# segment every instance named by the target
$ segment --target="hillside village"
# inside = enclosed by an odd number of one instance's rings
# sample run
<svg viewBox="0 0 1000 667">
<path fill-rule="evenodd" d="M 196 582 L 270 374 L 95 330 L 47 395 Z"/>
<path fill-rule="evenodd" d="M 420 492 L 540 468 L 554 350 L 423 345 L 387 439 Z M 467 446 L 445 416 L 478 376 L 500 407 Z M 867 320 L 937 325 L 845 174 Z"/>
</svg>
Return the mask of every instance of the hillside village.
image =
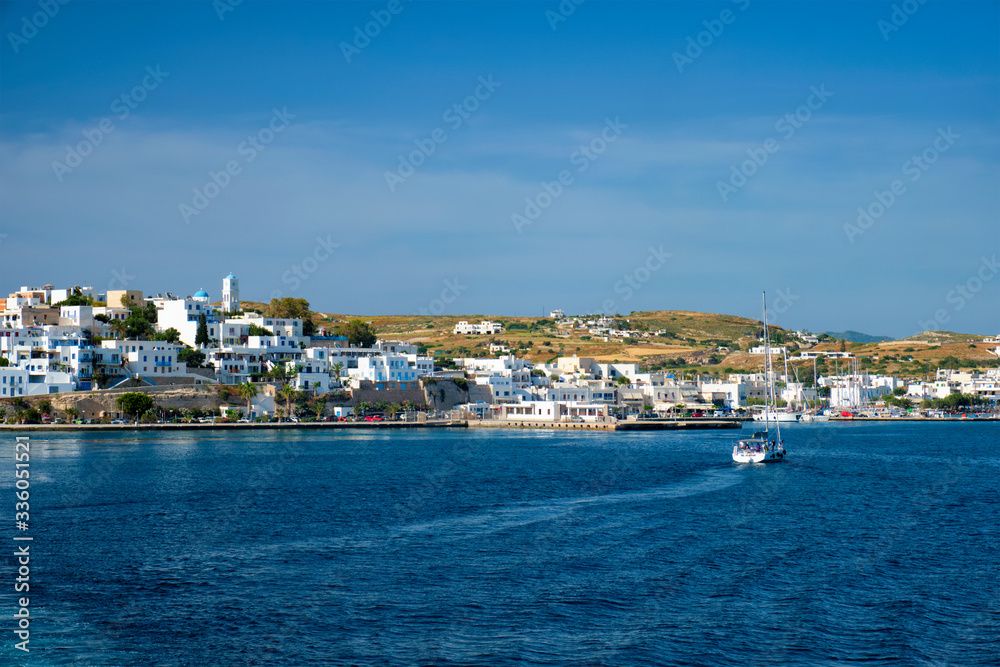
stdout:
<svg viewBox="0 0 1000 667">
<path fill-rule="evenodd" d="M 251 420 L 383 417 L 455 410 L 469 419 L 602 421 L 647 416 L 743 414 L 764 402 L 763 327 L 760 320 L 682 311 L 635 312 L 626 317 L 599 315 L 570 316 L 558 309 L 541 318 L 503 317 L 390 316 L 370 318 L 312 312 L 304 299 L 276 299 L 267 304 L 240 300 L 239 280 L 231 273 L 223 279 L 220 302 L 203 289 L 187 297 L 125 289 L 98 293 L 91 287 L 23 286 L 0 303 L 0 421 L 77 419 L 106 421 L 127 416 L 152 421 L 203 417 Z M 891 410 L 897 414 L 944 407 L 995 407 L 1000 397 L 1000 339 L 930 331 L 908 339 L 860 344 L 806 332 L 768 327 L 780 404 L 790 409 Z M 153 404 L 134 416 L 114 398 L 126 392 L 148 393 Z"/>
</svg>

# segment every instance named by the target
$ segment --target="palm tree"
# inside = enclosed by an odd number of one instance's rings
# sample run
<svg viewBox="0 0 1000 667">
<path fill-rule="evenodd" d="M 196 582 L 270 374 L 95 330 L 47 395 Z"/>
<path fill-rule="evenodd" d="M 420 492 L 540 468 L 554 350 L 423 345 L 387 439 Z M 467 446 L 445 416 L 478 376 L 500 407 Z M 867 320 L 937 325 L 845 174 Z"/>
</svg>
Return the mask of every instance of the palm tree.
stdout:
<svg viewBox="0 0 1000 667">
<path fill-rule="evenodd" d="M 338 362 L 334 363 L 332 367 L 335 375 L 339 383 L 342 371 L 344 367 L 344 363 Z"/>
<path fill-rule="evenodd" d="M 250 418 L 251 403 L 252 399 L 256 397 L 257 393 L 257 387 L 252 382 L 248 381 L 240 385 L 239 386 L 239 396 L 247 401 L 246 418 Z"/>
<path fill-rule="evenodd" d="M 397 403 L 392 403 L 388 405 L 385 411 L 389 414 L 390 419 L 394 419 L 402 407 Z"/>
<path fill-rule="evenodd" d="M 123 320 L 119 320 L 115 319 L 110 325 L 113 333 L 115 333 L 117 338 L 121 339 L 124 338 L 124 335 L 128 328 L 126 324 Z"/>
<path fill-rule="evenodd" d="M 371 404 L 365 401 L 360 401 L 354 406 L 355 417 L 363 416 L 366 411 L 371 408 Z"/>
<path fill-rule="evenodd" d="M 291 415 L 290 403 L 292 399 L 297 393 L 295 389 L 290 384 L 286 384 L 279 390 L 278 395 L 286 401 L 286 414 Z"/>
<path fill-rule="evenodd" d="M 80 413 L 78 409 L 74 407 L 70 407 L 65 410 L 68 417 L 69 417 L 69 421 L 74 422 L 78 417 Z"/>
</svg>

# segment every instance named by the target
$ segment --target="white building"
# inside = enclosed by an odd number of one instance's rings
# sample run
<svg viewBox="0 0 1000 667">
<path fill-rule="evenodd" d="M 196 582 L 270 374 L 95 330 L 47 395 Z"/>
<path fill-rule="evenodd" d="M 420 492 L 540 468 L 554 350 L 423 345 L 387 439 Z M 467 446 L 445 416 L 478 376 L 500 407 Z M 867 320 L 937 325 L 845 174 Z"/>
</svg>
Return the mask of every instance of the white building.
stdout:
<svg viewBox="0 0 1000 667">
<path fill-rule="evenodd" d="M 211 308 L 207 295 L 203 297 L 191 298 L 153 298 L 152 302 L 157 308 L 157 318 L 156 329 L 161 332 L 171 328 L 176 329 L 180 334 L 180 340 L 190 346 L 195 347 L 200 315 L 205 315 L 210 340 L 220 340 L 219 324 Z"/>
<path fill-rule="evenodd" d="M 493 403 L 498 403 L 511 402 L 515 400 L 514 387 L 513 383 L 510 377 L 495 373 L 488 375 L 480 375 L 473 378 L 476 384 L 487 387 L 489 389 L 491 397 Z"/>
<path fill-rule="evenodd" d="M 363 357 L 357 359 L 357 368 L 349 369 L 349 374 L 352 379 L 352 386 L 357 385 L 358 381 L 365 380 L 375 383 L 377 389 L 384 389 L 388 388 L 401 389 L 411 388 L 417 385 L 419 375 L 417 369 L 411 365 L 407 356 L 403 355 L 385 353 L 377 356 Z"/>
<path fill-rule="evenodd" d="M 859 407 L 870 403 L 887 393 L 892 393 L 898 386 L 902 386 L 901 381 L 894 377 L 887 376 L 860 374 L 861 375 L 827 376 L 819 378 L 818 385 L 830 387 L 830 407 Z"/>
<path fill-rule="evenodd" d="M 765 346 L 750 347 L 749 354 L 756 355 L 765 355 Z M 772 356 L 777 355 L 784 355 L 786 352 L 786 348 L 782 346 L 783 347 L 770 347 L 770 353 Z"/>
<path fill-rule="evenodd" d="M 28 370 L 16 367 L 0 367 L 0 398 L 7 397 L 23 396 L 27 395 L 28 381 Z"/>
<path fill-rule="evenodd" d="M 254 325 L 271 331 L 274 335 L 292 338 L 305 343 L 309 342 L 307 337 L 303 337 L 302 320 L 298 318 L 281 318 L 267 317 L 253 312 L 234 317 L 225 318 L 226 325 Z"/>
<path fill-rule="evenodd" d="M 238 279 L 231 273 L 223 279 L 222 306 L 223 312 L 229 313 L 240 311 L 239 290 Z"/>
<path fill-rule="evenodd" d="M 118 351 L 129 375 L 136 376 L 152 376 L 148 379 L 154 382 L 157 377 L 182 377 L 187 375 L 186 363 L 178 361 L 178 353 L 185 347 L 180 344 L 175 344 L 159 341 L 127 340 L 106 340 L 101 343 L 101 348 Z"/>
<path fill-rule="evenodd" d="M 77 305 L 79 306 L 60 306 L 59 325 L 67 325 L 93 329 L 95 325 L 94 312 L 94 308 L 91 306 Z"/>
<path fill-rule="evenodd" d="M 478 324 L 471 324 L 466 321 L 461 321 L 453 328 L 453 333 L 457 335 L 491 335 L 501 333 L 503 329 L 500 323 L 488 321 L 483 321 Z"/>
</svg>

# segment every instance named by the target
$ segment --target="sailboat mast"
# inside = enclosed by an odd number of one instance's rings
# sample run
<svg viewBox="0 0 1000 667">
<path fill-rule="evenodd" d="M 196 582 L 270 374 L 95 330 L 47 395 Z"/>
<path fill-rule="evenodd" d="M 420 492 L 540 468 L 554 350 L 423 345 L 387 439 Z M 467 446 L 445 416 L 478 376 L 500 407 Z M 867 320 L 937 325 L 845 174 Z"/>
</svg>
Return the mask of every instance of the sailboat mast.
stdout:
<svg viewBox="0 0 1000 667">
<path fill-rule="evenodd" d="M 769 434 L 769 423 L 770 411 L 776 408 L 776 403 L 769 340 L 769 334 L 766 316 L 766 292 L 762 292 L 763 317 L 765 350 L 765 370 L 767 386 L 767 395 L 765 409 L 765 428 Z M 776 427 L 778 440 L 780 441 L 780 425 L 776 417 Z"/>
<path fill-rule="evenodd" d="M 771 404 L 770 381 L 770 357 L 769 340 L 766 315 L 766 292 L 762 292 L 762 319 L 764 331 L 765 363 L 765 406 L 764 410 L 765 418 L 765 429 L 769 433 L 769 423 Z"/>
</svg>

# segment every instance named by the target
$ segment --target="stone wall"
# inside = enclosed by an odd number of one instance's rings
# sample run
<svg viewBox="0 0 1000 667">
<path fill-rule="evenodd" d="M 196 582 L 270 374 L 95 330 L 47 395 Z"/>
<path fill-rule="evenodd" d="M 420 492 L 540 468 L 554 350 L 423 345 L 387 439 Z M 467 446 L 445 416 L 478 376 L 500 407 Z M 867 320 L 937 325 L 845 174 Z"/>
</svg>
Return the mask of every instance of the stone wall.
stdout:
<svg viewBox="0 0 1000 667">
<path fill-rule="evenodd" d="M 48 399 L 52 403 L 54 411 L 61 416 L 67 408 L 74 407 L 79 410 L 83 419 L 100 418 L 104 413 L 117 414 L 116 398 L 126 392 L 147 393 L 153 400 L 155 405 L 165 408 L 187 409 L 192 408 L 217 411 L 222 402 L 216 390 L 207 386 L 177 387 L 161 387 L 141 386 L 141 387 L 94 391 L 83 391 L 25 397 L 27 402 L 36 407 L 40 400 Z M 11 412 L 9 405 L 6 409 Z"/>
</svg>

